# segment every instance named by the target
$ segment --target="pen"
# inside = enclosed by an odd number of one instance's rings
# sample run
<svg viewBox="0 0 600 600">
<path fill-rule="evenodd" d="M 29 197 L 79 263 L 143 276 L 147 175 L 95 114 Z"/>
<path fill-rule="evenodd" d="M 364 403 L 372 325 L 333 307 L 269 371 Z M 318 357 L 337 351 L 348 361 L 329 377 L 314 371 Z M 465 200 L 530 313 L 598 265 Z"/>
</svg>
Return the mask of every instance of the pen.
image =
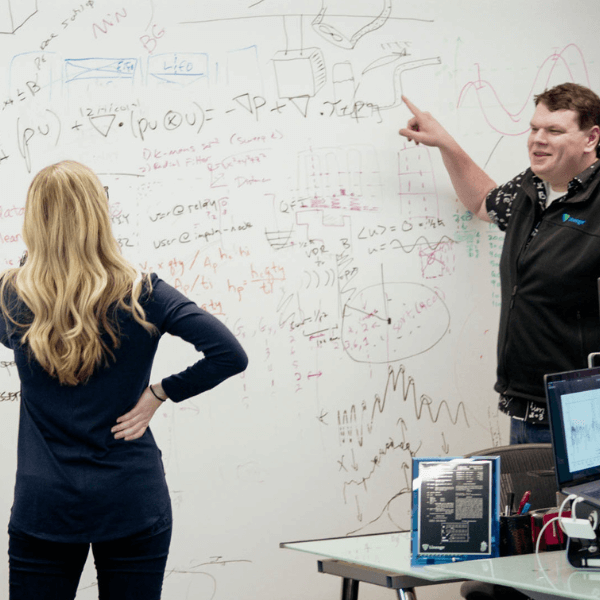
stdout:
<svg viewBox="0 0 600 600">
<path fill-rule="evenodd" d="M 526 515 L 529 510 L 531 506 L 531 505 L 528 501 L 523 507 L 521 512 L 518 514 L 522 515 Z"/>
<path fill-rule="evenodd" d="M 531 493 L 530 491 L 526 491 L 523 496 L 520 502 L 517 512 L 518 515 L 520 515 L 525 505 L 528 501 L 530 497 Z"/>
<path fill-rule="evenodd" d="M 513 491 L 508 493 L 507 504 L 507 510 L 506 515 L 509 516 L 511 515 L 513 510 L 514 500 L 515 495 Z"/>
</svg>

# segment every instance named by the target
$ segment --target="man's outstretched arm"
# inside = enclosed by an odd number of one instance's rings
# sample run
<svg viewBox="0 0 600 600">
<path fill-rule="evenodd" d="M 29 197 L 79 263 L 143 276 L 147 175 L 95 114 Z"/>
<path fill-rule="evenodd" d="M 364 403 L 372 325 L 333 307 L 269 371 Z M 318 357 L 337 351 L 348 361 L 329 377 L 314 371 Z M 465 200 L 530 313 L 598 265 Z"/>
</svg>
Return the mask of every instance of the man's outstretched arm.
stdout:
<svg viewBox="0 0 600 600">
<path fill-rule="evenodd" d="M 485 204 L 485 200 L 488 193 L 498 185 L 480 168 L 431 114 L 420 110 L 403 95 L 403 100 L 414 116 L 407 122 L 407 127 L 399 130 L 400 134 L 408 139 L 427 146 L 438 147 L 441 153 L 442 159 L 449 175 L 453 186 L 458 197 L 465 207 L 480 219 L 490 222 Z"/>
</svg>

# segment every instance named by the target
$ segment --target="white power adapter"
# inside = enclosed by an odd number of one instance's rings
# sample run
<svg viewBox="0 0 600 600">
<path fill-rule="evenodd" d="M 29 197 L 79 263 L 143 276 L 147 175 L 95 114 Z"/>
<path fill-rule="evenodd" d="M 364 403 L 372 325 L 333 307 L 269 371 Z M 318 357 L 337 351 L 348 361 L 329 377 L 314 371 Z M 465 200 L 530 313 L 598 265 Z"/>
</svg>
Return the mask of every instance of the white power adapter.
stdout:
<svg viewBox="0 0 600 600">
<path fill-rule="evenodd" d="M 580 518 L 576 519 L 568 517 L 562 517 L 560 522 L 564 531 L 570 538 L 589 539 L 589 540 L 596 539 L 596 535 L 591 522 L 587 519 Z"/>
</svg>

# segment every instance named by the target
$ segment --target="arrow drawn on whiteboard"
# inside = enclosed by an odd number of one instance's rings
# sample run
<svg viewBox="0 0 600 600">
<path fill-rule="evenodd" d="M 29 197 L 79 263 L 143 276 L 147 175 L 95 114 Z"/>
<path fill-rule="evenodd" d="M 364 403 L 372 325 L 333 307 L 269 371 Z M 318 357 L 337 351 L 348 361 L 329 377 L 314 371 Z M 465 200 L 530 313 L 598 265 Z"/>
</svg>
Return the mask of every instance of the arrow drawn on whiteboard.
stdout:
<svg viewBox="0 0 600 600">
<path fill-rule="evenodd" d="M 362 511 L 361 512 L 358 496 L 355 496 L 357 509 L 357 518 L 359 522 L 362 522 L 363 518 Z"/>
<path fill-rule="evenodd" d="M 450 448 L 446 441 L 445 436 L 445 435 L 442 431 L 442 441 L 443 439 L 442 446 L 443 453 L 447 455 L 449 452 Z"/>
<path fill-rule="evenodd" d="M 325 417 L 329 414 L 323 410 L 322 410 L 320 415 L 319 415 L 318 419 L 322 424 L 327 425 L 329 424 L 325 422 Z"/>
<path fill-rule="evenodd" d="M 352 468 L 356 471 L 358 471 L 359 467 L 358 463 L 356 461 L 354 450 L 355 449 L 351 449 L 352 459 L 352 465 L 351 463 Z"/>
</svg>

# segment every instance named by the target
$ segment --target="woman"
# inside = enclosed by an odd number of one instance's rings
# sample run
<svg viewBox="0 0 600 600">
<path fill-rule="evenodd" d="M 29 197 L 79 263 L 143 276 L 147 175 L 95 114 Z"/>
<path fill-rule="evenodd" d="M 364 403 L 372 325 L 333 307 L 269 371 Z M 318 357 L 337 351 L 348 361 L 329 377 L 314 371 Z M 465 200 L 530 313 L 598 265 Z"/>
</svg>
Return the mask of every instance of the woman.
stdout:
<svg viewBox="0 0 600 600">
<path fill-rule="evenodd" d="M 5 272 L 0 287 L 0 341 L 14 352 L 22 389 L 15 494 L 9 526 L 10 600 L 73 599 L 91 543 L 97 570 L 100 600 L 159 599 L 171 534 L 171 507 L 160 452 L 148 427 L 154 413 L 168 398 L 176 403 L 210 389 L 247 367 L 247 355 L 226 326 L 156 276 L 140 276 L 121 254 L 111 229 L 106 192 L 96 175 L 86 166 L 69 160 L 47 167 L 35 176 L 27 194 L 23 233 L 29 256 L 22 267 Z M 185 370 L 148 386 L 150 374 L 159 339 L 166 332 L 192 343 L 205 356 Z"/>
</svg>

